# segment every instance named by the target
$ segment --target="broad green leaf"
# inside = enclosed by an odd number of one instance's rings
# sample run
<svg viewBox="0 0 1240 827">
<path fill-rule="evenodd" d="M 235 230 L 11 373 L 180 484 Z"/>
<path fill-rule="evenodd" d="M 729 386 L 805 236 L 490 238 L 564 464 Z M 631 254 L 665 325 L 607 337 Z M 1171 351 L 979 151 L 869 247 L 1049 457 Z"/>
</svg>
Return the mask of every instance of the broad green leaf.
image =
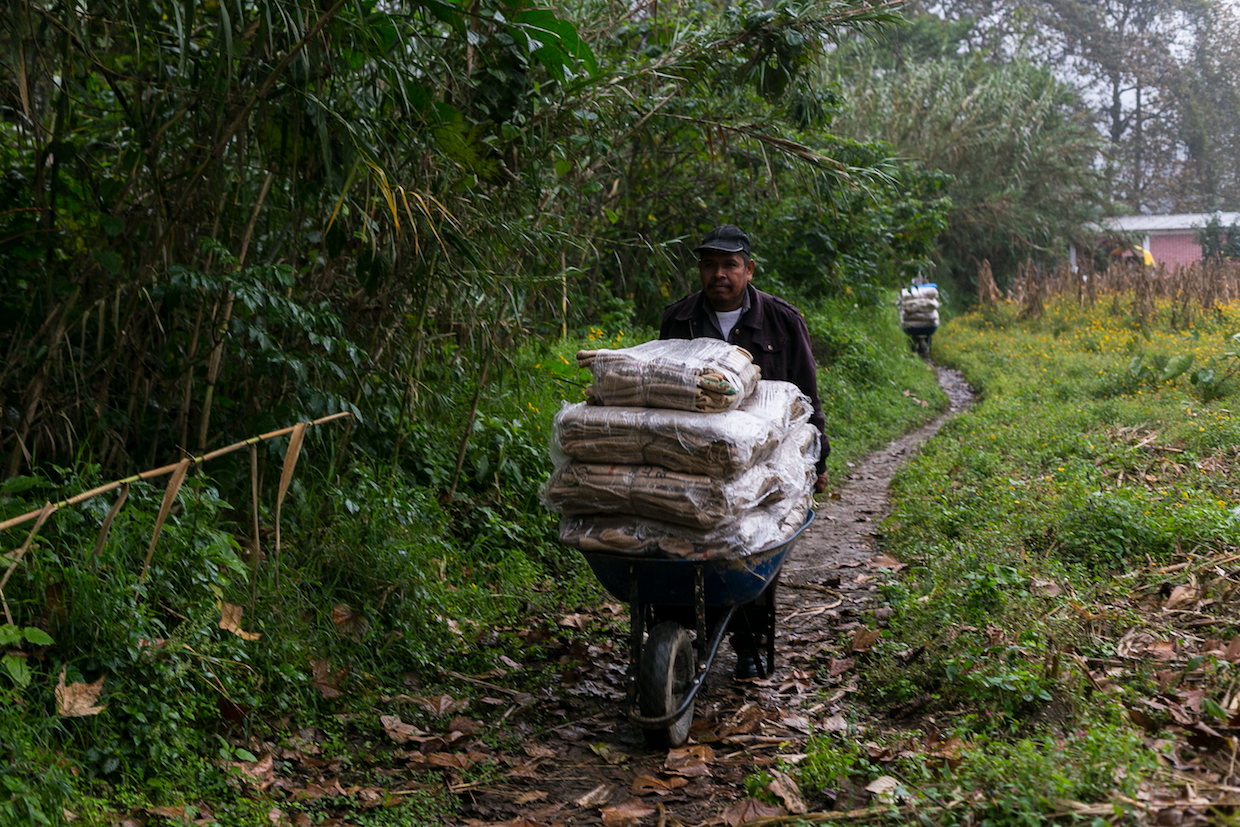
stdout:
<svg viewBox="0 0 1240 827">
<path fill-rule="evenodd" d="M 35 627 L 26 627 L 23 631 L 25 640 L 36 645 L 45 646 L 53 645 L 54 641 L 45 631 Z"/>
<path fill-rule="evenodd" d="M 43 481 L 35 477 L 27 476 L 14 476 L 0 483 L 0 493 L 13 494 L 18 494 L 33 488 L 46 485 Z"/>
<path fill-rule="evenodd" d="M 125 225 L 124 220 L 116 216 L 104 214 L 100 216 L 100 225 L 110 237 L 115 237 L 121 234 L 124 230 Z"/>
<path fill-rule="evenodd" d="M 1226 720 L 1230 717 L 1226 710 L 1219 704 L 1215 701 L 1209 698 L 1202 698 L 1202 704 L 1203 710 L 1208 714 L 1217 719 Z"/>
<path fill-rule="evenodd" d="M 22 633 L 20 628 L 11 624 L 0 625 L 0 646 L 10 646 L 22 643 Z"/>
<path fill-rule="evenodd" d="M 0 665 L 3 665 L 6 671 L 16 684 L 23 689 L 30 685 L 32 675 L 25 658 L 12 655 L 5 655 L 0 661 Z"/>
<path fill-rule="evenodd" d="M 119 256 L 115 252 L 104 250 L 96 250 L 91 252 L 95 260 L 107 271 L 114 276 L 120 275 L 122 262 Z"/>
<path fill-rule="evenodd" d="M 1190 353 L 1175 357 L 1170 360 L 1164 368 L 1161 374 L 1162 381 L 1168 381 L 1182 375 L 1191 365 L 1194 360 L 1194 355 Z"/>
</svg>

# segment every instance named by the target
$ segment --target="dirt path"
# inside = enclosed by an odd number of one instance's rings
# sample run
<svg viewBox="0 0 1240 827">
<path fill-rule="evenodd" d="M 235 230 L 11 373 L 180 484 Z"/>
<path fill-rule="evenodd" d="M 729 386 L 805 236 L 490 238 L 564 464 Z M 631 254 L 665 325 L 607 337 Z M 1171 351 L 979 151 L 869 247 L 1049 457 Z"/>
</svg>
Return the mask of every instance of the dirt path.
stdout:
<svg viewBox="0 0 1240 827">
<path fill-rule="evenodd" d="M 467 824 L 536 827 L 560 825 L 659 825 L 738 824 L 746 818 L 796 811 L 801 805 L 813 810 L 862 806 L 868 795 L 860 790 L 844 800 L 825 800 L 819 791 L 782 789 L 783 809 L 747 798 L 745 780 L 765 770 L 781 798 L 775 755 L 795 763 L 811 730 L 819 732 L 845 728 L 856 653 L 867 649 L 887 612 L 878 593 L 879 582 L 892 575 L 893 561 L 880 555 L 878 526 L 888 513 L 887 488 L 897 468 L 951 416 L 971 404 L 972 393 L 960 373 L 937 367 L 938 379 L 951 400 L 950 410 L 930 424 L 895 441 L 857 464 L 837 493 L 819 503 L 816 522 L 800 540 L 784 571 L 779 600 L 776 674 L 770 680 L 734 681 L 731 676 L 733 657 L 725 645 L 699 696 L 689 748 L 669 753 L 648 749 L 640 730 L 620 717 L 627 653 L 624 641 L 564 654 L 561 690 L 537 701 L 557 708 L 565 723 L 540 730 L 517 719 L 510 723 L 525 737 L 524 756 L 504 758 L 511 769 L 496 783 L 456 785 Z M 604 609 L 623 615 L 626 608 L 617 604 Z"/>
</svg>

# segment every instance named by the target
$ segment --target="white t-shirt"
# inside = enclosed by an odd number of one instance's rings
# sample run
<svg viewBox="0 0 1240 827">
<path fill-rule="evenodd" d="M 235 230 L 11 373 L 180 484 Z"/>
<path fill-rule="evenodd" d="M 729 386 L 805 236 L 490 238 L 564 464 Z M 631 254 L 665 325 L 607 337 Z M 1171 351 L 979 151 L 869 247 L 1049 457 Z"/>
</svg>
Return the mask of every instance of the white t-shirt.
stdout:
<svg viewBox="0 0 1240 827">
<path fill-rule="evenodd" d="M 725 341 L 729 339 L 730 333 L 742 314 L 744 308 L 739 308 L 733 311 L 724 312 L 714 311 L 719 323 L 720 330 Z"/>
</svg>

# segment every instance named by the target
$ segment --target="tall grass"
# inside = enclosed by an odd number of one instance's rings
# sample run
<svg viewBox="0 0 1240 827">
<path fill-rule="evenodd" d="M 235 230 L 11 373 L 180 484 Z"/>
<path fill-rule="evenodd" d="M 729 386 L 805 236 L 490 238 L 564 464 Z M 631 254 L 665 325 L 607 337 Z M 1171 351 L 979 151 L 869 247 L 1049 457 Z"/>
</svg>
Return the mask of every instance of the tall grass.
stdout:
<svg viewBox="0 0 1240 827">
<path fill-rule="evenodd" d="M 928 742 L 955 744 L 947 764 L 922 761 L 905 766 L 927 805 L 952 804 L 932 820 L 951 824 L 968 814 L 1038 824 L 1063 811 L 1065 795 L 1096 802 L 1130 794 L 1134 784 L 1157 770 L 1125 708 L 1169 688 L 1150 674 L 1182 675 L 1212 703 L 1226 703 L 1230 678 L 1188 677 L 1208 657 L 1200 628 L 1159 608 L 1176 583 L 1196 584 L 1214 561 L 1240 550 L 1238 455 L 1240 427 L 1231 413 L 1237 390 L 1233 383 L 1240 304 L 1219 299 L 1229 287 L 1184 279 L 1177 286 L 1148 279 L 1142 290 L 1088 294 L 1071 289 L 1041 292 L 1037 315 L 1026 293 L 955 318 L 936 335 L 935 357 L 961 370 L 982 395 L 976 407 L 951 421 L 892 482 L 893 516 L 886 526 L 886 550 L 910 566 L 883 589 L 894 615 L 863 676 L 866 697 L 876 712 L 915 714 Z M 1184 647 L 1183 654 L 1159 661 L 1153 653 L 1123 647 L 1124 635 L 1135 630 Z M 1221 603 L 1221 617 L 1229 617 L 1235 606 Z M 1185 316 L 1185 295 L 1196 310 Z"/>
</svg>

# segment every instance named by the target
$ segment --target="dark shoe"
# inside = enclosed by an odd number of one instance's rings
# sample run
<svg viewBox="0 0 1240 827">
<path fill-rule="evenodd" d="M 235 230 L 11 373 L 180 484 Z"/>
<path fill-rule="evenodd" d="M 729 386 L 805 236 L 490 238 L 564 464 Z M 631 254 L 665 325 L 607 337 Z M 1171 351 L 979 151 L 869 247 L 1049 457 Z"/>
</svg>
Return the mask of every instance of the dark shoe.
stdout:
<svg viewBox="0 0 1240 827">
<path fill-rule="evenodd" d="M 765 671 L 761 656 L 747 651 L 737 651 L 737 661 L 734 673 L 735 679 L 750 679 L 763 677 Z"/>
</svg>

